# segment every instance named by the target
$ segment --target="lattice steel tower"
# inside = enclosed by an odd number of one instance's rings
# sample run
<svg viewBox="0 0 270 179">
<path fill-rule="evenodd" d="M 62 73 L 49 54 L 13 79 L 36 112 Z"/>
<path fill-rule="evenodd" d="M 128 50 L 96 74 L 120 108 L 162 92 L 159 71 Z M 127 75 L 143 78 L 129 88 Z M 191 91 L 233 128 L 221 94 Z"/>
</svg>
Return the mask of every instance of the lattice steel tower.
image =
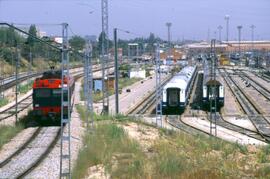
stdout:
<svg viewBox="0 0 270 179">
<path fill-rule="evenodd" d="M 69 55 L 68 51 L 69 47 L 68 40 L 68 24 L 64 23 L 63 25 L 62 23 L 62 36 L 63 40 L 62 45 L 62 67 L 61 94 L 61 132 L 60 165 L 60 178 L 71 178 L 71 145 L 70 130 L 71 108 L 70 92 L 69 87 L 70 83 L 69 76 L 70 76 L 69 71 Z M 66 81 L 66 85 L 65 83 L 64 81 Z"/>
<path fill-rule="evenodd" d="M 215 83 L 214 84 L 210 84 L 210 93 L 212 94 L 209 100 L 210 100 L 210 134 L 216 136 L 217 136 L 217 128 L 216 124 L 217 116 L 217 96 L 216 73 L 216 61 L 215 46 L 216 40 L 214 39 L 212 40 L 211 41 L 211 54 L 210 52 L 211 58 L 210 73 L 211 81 Z"/>
<path fill-rule="evenodd" d="M 108 29 L 108 0 L 101 0 L 102 20 L 102 49 L 101 53 L 102 61 L 102 97 L 103 95 L 102 102 L 103 106 L 102 113 L 105 114 L 109 112 L 109 100 L 108 87 L 106 84 L 106 78 L 108 83 L 109 78 L 108 80 L 109 71 L 108 68 L 106 71 L 106 69 L 108 66 L 109 61 L 108 50 L 109 46 Z"/>
<path fill-rule="evenodd" d="M 156 53 L 156 65 L 155 69 L 156 77 L 156 93 L 155 97 L 156 103 L 156 124 L 158 127 L 162 127 L 162 95 L 161 79 L 160 60 L 160 49 L 159 44 L 157 44 Z"/>
<path fill-rule="evenodd" d="M 89 129 L 91 127 L 93 130 L 93 101 L 92 94 L 93 84 L 92 67 L 91 56 L 92 48 L 90 43 L 89 42 L 86 44 L 85 53 L 85 62 L 84 71 L 84 91 L 85 95 L 84 96 L 85 98 L 86 114 L 87 129 Z M 90 116 L 90 121 L 89 119 Z"/>
</svg>

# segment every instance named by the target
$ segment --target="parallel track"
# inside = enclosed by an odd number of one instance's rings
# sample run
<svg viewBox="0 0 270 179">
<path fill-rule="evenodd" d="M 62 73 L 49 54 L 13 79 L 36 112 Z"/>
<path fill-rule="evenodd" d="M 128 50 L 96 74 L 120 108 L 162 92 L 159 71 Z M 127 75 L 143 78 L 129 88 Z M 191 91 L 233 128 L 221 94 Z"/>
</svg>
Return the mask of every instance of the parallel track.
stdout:
<svg viewBox="0 0 270 179">
<path fill-rule="evenodd" d="M 235 131 L 254 139 L 259 140 L 263 142 L 267 142 L 258 132 L 242 127 L 229 122 L 225 120 L 224 119 L 222 115 L 218 113 L 217 116 L 216 123 L 217 125 L 233 131 Z"/>
<path fill-rule="evenodd" d="M 41 148 L 38 146 L 29 146 L 35 143 L 42 145 L 38 143 L 40 142 L 42 138 L 38 138 L 41 133 L 42 129 L 49 130 L 50 128 L 51 127 L 43 128 L 39 127 L 33 134 L 21 147 L 8 157 L 0 163 L 0 171 L 8 171 L 8 169 L 12 168 L 16 168 L 15 166 L 18 165 L 24 165 L 24 163 L 20 162 L 21 163 L 16 163 L 16 158 L 21 159 L 19 158 L 24 156 L 23 153 L 36 148 Z M 22 178 L 26 176 L 36 168 L 48 155 L 55 146 L 56 145 L 61 133 L 61 128 L 57 126 L 57 130 L 52 133 L 48 133 L 51 134 L 48 136 L 52 137 L 51 142 L 47 145 L 45 150 L 37 155 L 35 159 L 26 167 L 19 167 L 21 171 L 17 171 L 7 176 L 7 178 Z M 74 77 L 75 81 L 82 77 L 83 73 L 77 73 Z M 93 70 L 93 72 L 99 71 L 101 69 L 95 69 L 97 70 Z M 45 134 L 44 138 L 48 137 L 47 133 L 43 133 Z M 6 110 L 7 111 L 14 107 L 14 106 Z M 11 165 L 16 165 L 13 167 L 8 166 Z M 11 163 L 11 162 L 15 161 L 15 164 Z M 9 167 L 6 170 L 5 167 Z M 107 67 L 110 68 L 112 67 Z M 31 99 L 31 94 L 30 97 Z"/>
<path fill-rule="evenodd" d="M 250 120 L 253 124 L 261 136 L 268 142 L 270 142 L 270 125 L 268 121 L 262 116 L 260 115 L 260 111 L 252 102 L 245 93 L 235 82 L 231 77 L 232 76 L 228 75 L 226 70 L 224 70 L 226 74 L 226 75 L 224 78 L 226 82 L 236 97 L 239 103 L 244 110 L 247 115 L 248 115 Z"/>
<path fill-rule="evenodd" d="M 29 95 L 25 97 L 25 98 L 20 101 L 18 101 L 18 112 L 19 114 L 22 110 L 23 111 L 32 105 L 32 94 L 29 94 Z M 16 104 L 13 105 L 6 109 L 0 112 L 0 121 L 4 120 L 15 115 L 16 114 L 15 111 Z M 83 73 L 81 72 L 74 72 L 74 78 L 75 80 L 81 77 L 82 77 Z M 96 69 L 94 69 L 93 72 L 96 72 L 100 71 L 100 68 Z M 108 66 L 110 67 L 106 67 L 108 68 L 112 68 L 112 66 Z"/>
<path fill-rule="evenodd" d="M 151 114 L 151 109 L 156 108 L 152 106 L 154 106 L 156 101 L 155 100 L 155 91 L 152 91 L 149 95 L 144 98 L 134 107 L 127 112 L 128 115 L 137 114 L 143 114 L 147 112 L 149 113 L 150 112 Z M 170 77 L 166 79 L 161 83 L 162 87 L 172 78 Z"/>
<path fill-rule="evenodd" d="M 15 152 L 9 157 L 2 162 L 1 163 L 0 169 L 1 173 L 0 178 L 20 178 L 24 177 L 32 171 L 47 157 L 50 152 L 55 146 L 60 136 L 61 127 L 57 127 L 56 129 L 54 128 L 39 128 L 34 132 L 33 136 L 29 139 L 27 141 L 20 149 Z M 32 157 L 28 156 L 30 155 L 34 155 Z M 24 157 L 28 157 L 27 159 Z M 49 133 L 47 131 L 48 129 Z M 47 144 L 45 143 L 48 142 Z M 20 161 L 23 160 L 25 161 Z"/>
</svg>

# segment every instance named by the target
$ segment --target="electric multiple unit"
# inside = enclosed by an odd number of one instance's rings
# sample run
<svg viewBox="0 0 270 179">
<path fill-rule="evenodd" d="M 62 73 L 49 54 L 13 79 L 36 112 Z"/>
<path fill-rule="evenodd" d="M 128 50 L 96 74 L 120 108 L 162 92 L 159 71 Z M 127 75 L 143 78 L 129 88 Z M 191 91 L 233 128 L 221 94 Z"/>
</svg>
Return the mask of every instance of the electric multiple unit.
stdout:
<svg viewBox="0 0 270 179">
<path fill-rule="evenodd" d="M 216 71 L 216 75 L 214 75 L 214 69 L 213 65 L 211 65 L 211 61 L 205 59 L 204 62 L 204 69 L 203 88 L 202 100 L 203 106 L 206 110 L 210 110 L 211 103 L 212 103 L 212 107 L 215 107 L 215 93 L 216 95 L 216 110 L 219 110 L 223 105 L 224 107 L 224 86 L 221 82 L 220 75 L 218 74 L 218 70 L 215 70 Z"/>
<path fill-rule="evenodd" d="M 197 67 L 188 66 L 186 67 L 185 67 L 178 73 L 165 85 L 163 89 L 162 110 L 164 114 L 177 114 L 184 110 L 185 106 L 187 105 L 188 101 L 191 91 L 192 83 L 194 79 L 196 72 Z"/>
</svg>

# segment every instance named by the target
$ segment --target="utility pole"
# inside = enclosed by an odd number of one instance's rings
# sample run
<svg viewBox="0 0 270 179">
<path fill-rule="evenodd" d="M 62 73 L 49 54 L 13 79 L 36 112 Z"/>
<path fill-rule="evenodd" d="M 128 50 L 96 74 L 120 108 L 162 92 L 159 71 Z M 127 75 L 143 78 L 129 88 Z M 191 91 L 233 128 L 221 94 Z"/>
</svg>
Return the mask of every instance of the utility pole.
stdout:
<svg viewBox="0 0 270 179">
<path fill-rule="evenodd" d="M 239 44 L 238 48 L 239 58 L 241 58 L 241 33 L 242 27 L 240 24 L 238 27 L 237 25 L 238 32 L 238 36 Z"/>
<path fill-rule="evenodd" d="M 18 79 L 19 67 L 20 57 L 21 59 L 20 52 L 18 43 L 16 40 L 15 44 L 16 42 L 16 57 L 17 55 L 16 62 L 16 66 L 15 70 L 16 68 L 15 77 L 16 82 L 15 91 L 15 104 L 16 102 L 15 109 L 15 114 L 16 122 L 18 122 L 18 95 L 19 91 L 18 86 Z"/>
<path fill-rule="evenodd" d="M 109 102 L 108 85 L 105 85 L 108 83 L 109 79 L 108 80 L 109 74 L 108 73 L 109 71 L 105 69 L 108 65 L 109 61 L 108 50 L 109 46 L 108 29 L 108 0 L 101 0 L 102 20 L 102 92 L 103 100 L 102 98 L 103 108 L 102 113 L 104 114 L 108 114 L 109 110 Z M 107 71 L 107 73 L 105 72 Z"/>
<path fill-rule="evenodd" d="M 118 49 L 117 34 L 117 28 L 115 28 L 114 31 L 114 57 L 115 73 L 114 71 L 115 75 L 115 114 L 117 115 L 119 112 L 119 97 L 118 82 L 119 78 L 118 73 L 119 75 L 118 68 Z"/>
<path fill-rule="evenodd" d="M 220 44 L 222 44 L 221 33 L 221 32 L 223 28 L 220 24 L 218 27 L 219 33 L 219 40 Z"/>
<path fill-rule="evenodd" d="M 158 127 L 162 127 L 162 95 L 161 79 L 160 66 L 160 49 L 159 44 L 157 44 L 156 51 L 156 64 L 155 68 L 156 80 L 156 92 L 155 96 L 156 106 L 156 124 Z"/>
<path fill-rule="evenodd" d="M 226 27 L 226 40 L 228 44 L 229 38 L 229 24 L 230 16 L 229 15 L 225 15 Z"/>
<path fill-rule="evenodd" d="M 61 88 L 61 132 L 60 165 L 60 178 L 71 178 L 71 142 L 70 127 L 71 113 L 70 88 L 70 81 L 69 76 L 70 78 L 69 67 L 69 55 L 68 48 L 69 50 L 68 37 L 68 24 L 63 22 L 62 27 L 62 39 L 63 39 L 61 52 L 62 54 L 62 67 Z"/>
<path fill-rule="evenodd" d="M 217 40 L 213 39 L 211 41 L 211 66 L 210 64 L 211 81 L 214 81 L 214 85 L 212 84 L 210 85 L 210 89 L 212 94 L 210 97 L 210 134 L 216 136 L 217 136 L 217 131 L 216 122 L 217 118 L 216 114 L 217 106 L 217 92 L 216 87 L 217 89 L 216 80 L 216 60 L 215 45 L 216 41 Z"/>
<path fill-rule="evenodd" d="M 5 72 L 2 70 L 2 66 L 4 65 L 0 65 L 0 99 L 3 99 L 4 97 L 4 91 L 3 87 L 4 83 L 4 72 L 2 76 L 2 71 Z M 1 52 L 1 57 L 3 57 L 2 53 Z"/>
</svg>

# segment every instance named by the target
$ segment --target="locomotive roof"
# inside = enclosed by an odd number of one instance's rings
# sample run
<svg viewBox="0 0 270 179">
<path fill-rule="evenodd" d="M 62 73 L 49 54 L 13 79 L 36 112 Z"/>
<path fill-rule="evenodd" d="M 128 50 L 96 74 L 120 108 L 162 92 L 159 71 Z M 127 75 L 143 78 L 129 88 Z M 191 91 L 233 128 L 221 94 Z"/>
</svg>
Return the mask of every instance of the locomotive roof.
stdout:
<svg viewBox="0 0 270 179">
<path fill-rule="evenodd" d="M 43 76 L 39 79 L 61 79 L 62 77 L 62 75 L 61 70 L 50 70 L 52 71 L 47 71 L 43 73 Z"/>
</svg>

